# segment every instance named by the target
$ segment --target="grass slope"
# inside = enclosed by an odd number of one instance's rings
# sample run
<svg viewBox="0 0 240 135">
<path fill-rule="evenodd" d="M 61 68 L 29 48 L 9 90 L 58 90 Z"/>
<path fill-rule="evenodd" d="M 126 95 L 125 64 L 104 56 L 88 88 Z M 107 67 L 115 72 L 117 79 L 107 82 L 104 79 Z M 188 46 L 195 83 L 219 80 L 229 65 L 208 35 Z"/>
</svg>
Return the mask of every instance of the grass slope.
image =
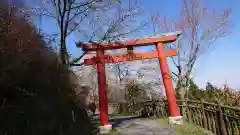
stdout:
<svg viewBox="0 0 240 135">
<path fill-rule="evenodd" d="M 182 135 L 210 135 L 212 134 L 206 133 L 206 131 L 200 127 L 195 125 L 186 123 L 186 124 L 181 125 L 174 127 L 175 130 Z M 164 119 L 152 118 L 155 119 L 157 122 L 158 123 L 162 125 L 168 125 L 168 120 L 166 119 Z"/>
</svg>

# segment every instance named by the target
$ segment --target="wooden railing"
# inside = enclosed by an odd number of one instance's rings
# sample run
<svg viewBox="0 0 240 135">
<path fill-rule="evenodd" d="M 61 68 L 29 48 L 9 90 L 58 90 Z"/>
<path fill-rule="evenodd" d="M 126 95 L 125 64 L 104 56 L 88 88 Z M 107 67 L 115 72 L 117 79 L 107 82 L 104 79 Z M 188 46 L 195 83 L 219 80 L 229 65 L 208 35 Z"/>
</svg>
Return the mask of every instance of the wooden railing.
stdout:
<svg viewBox="0 0 240 135">
<path fill-rule="evenodd" d="M 178 100 L 177 103 L 178 103 L 180 112 L 183 117 L 184 115 L 184 119 L 190 123 L 193 123 L 198 125 L 212 132 L 217 135 L 240 135 L 240 108 L 221 105 L 218 103 L 210 103 L 198 101 L 193 101 L 187 100 L 189 101 Z M 148 101 L 144 103 L 143 115 L 148 116 L 164 117 L 168 117 L 169 115 L 168 110 L 168 106 L 167 101 L 162 101 L 154 102 Z"/>
</svg>

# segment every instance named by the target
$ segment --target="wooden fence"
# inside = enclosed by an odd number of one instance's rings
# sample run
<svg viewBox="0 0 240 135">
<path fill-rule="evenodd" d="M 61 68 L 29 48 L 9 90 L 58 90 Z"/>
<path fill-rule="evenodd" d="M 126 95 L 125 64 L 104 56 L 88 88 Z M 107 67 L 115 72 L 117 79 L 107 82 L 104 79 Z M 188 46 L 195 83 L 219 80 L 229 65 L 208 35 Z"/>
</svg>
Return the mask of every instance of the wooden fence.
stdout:
<svg viewBox="0 0 240 135">
<path fill-rule="evenodd" d="M 219 103 L 213 104 L 215 103 L 210 103 L 198 101 L 193 101 L 187 100 L 189 101 L 178 100 L 177 103 L 178 103 L 180 112 L 182 116 L 184 116 L 185 120 L 189 122 L 189 123 L 193 123 L 202 127 L 212 132 L 217 135 L 240 135 L 240 108 L 232 107 L 221 105 Z M 168 106 L 167 101 L 155 102 L 147 101 L 146 103 L 145 101 L 143 115 L 148 116 L 164 117 L 168 117 L 169 115 L 168 110 Z"/>
<path fill-rule="evenodd" d="M 108 108 L 110 110 L 108 110 L 110 114 L 113 110 L 115 113 L 116 114 L 123 113 L 127 113 L 135 115 L 139 115 L 139 117 L 142 113 L 144 106 L 145 101 L 141 101 L 143 102 L 137 102 L 133 104 L 132 102 L 128 102 L 122 103 L 112 102 L 108 103 Z"/>
</svg>

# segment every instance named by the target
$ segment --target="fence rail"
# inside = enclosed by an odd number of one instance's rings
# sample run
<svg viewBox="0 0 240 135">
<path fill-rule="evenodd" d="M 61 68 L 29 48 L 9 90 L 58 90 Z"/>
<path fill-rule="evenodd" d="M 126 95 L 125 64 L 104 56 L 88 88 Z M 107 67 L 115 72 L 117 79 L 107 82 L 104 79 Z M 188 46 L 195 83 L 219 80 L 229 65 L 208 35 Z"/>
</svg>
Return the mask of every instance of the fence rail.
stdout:
<svg viewBox="0 0 240 135">
<path fill-rule="evenodd" d="M 178 100 L 177 103 L 178 103 L 180 112 L 182 116 L 184 116 L 185 120 L 189 122 L 189 123 L 193 123 L 198 125 L 212 132 L 217 135 L 240 135 L 240 108 L 232 107 L 221 105 L 219 103 L 213 104 L 215 103 L 209 103 L 200 101 L 182 100 Z M 156 102 L 148 101 L 146 103 L 145 101 L 143 115 L 148 116 L 164 117 L 168 117 L 169 115 L 168 106 L 167 101 L 160 101 Z"/>
</svg>

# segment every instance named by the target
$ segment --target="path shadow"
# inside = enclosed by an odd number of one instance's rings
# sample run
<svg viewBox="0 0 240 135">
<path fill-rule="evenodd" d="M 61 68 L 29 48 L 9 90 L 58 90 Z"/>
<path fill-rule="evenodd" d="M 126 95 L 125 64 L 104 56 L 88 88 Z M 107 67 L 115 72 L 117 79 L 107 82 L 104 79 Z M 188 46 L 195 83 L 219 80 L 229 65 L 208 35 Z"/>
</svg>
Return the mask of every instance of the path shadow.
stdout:
<svg viewBox="0 0 240 135">
<path fill-rule="evenodd" d="M 109 121 L 112 125 L 114 129 L 115 128 L 117 127 L 122 123 L 126 121 L 137 119 L 142 118 L 144 117 L 138 116 L 127 116 L 117 115 L 109 114 Z M 99 127 L 99 114 L 95 114 L 90 116 L 92 121 L 94 122 L 93 124 L 96 129 L 98 125 Z"/>
<path fill-rule="evenodd" d="M 118 127 L 120 124 L 126 121 L 137 119 L 141 118 L 143 117 L 137 116 L 113 116 L 110 120 L 111 123 L 113 127 L 114 128 Z"/>
</svg>

